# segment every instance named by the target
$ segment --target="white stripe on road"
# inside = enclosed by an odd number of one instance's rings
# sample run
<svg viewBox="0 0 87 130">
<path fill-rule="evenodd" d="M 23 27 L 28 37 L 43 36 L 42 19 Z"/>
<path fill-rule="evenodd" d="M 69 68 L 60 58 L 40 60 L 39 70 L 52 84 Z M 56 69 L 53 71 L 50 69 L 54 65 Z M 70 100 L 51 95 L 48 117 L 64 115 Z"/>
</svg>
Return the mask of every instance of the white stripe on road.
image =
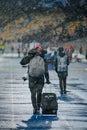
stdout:
<svg viewBox="0 0 87 130">
<path fill-rule="evenodd" d="M 11 94 L 12 106 L 12 128 L 14 128 L 14 107 L 13 94 L 13 84 L 11 84 Z M 9 80 L 13 83 L 14 76 L 13 75 L 13 68 L 14 70 L 12 63 L 9 65 L 11 65 L 10 69 L 11 68 L 10 72 L 11 70 L 11 80 Z"/>
</svg>

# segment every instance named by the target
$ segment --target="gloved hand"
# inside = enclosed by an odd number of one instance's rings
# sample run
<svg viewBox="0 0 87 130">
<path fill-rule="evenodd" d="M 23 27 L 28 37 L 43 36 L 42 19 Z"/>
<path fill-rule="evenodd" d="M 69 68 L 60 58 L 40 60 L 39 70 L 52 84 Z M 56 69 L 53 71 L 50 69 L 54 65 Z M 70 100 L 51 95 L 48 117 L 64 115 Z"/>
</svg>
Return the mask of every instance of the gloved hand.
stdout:
<svg viewBox="0 0 87 130">
<path fill-rule="evenodd" d="M 22 78 L 25 82 L 27 79 L 26 77 L 22 77 Z"/>
</svg>

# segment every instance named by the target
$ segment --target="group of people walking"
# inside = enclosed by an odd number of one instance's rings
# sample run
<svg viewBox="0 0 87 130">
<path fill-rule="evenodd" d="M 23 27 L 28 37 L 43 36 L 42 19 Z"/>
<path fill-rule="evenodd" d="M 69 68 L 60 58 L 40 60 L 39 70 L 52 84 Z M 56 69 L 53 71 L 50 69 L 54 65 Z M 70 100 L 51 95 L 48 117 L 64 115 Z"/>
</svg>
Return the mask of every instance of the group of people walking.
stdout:
<svg viewBox="0 0 87 130">
<path fill-rule="evenodd" d="M 41 99 L 42 91 L 44 86 L 45 80 L 46 78 L 46 83 L 49 84 L 51 83 L 49 79 L 48 64 L 52 62 L 52 58 L 50 59 L 45 59 L 45 55 L 47 54 L 47 50 L 45 50 L 39 45 L 29 51 L 27 56 L 24 57 L 20 62 L 21 65 L 25 65 L 28 64 L 28 74 L 29 86 L 31 94 L 31 98 L 33 109 L 33 114 L 35 114 L 40 111 L 41 103 Z M 60 93 L 62 94 L 66 94 L 66 81 L 68 74 L 68 69 L 69 61 L 67 56 L 64 51 L 64 48 L 63 47 L 59 47 L 56 54 L 57 54 L 55 59 L 54 62 L 55 70 L 58 75 L 59 79 Z"/>
</svg>

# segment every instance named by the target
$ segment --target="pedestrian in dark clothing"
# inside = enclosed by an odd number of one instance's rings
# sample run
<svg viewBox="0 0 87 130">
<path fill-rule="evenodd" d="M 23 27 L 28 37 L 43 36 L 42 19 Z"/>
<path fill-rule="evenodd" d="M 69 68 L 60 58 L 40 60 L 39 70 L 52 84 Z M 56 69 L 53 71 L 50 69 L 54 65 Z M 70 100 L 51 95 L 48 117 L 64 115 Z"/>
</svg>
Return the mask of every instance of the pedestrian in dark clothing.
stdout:
<svg viewBox="0 0 87 130">
<path fill-rule="evenodd" d="M 17 50 L 18 54 L 18 58 L 20 58 L 20 52 L 21 54 L 20 48 L 20 46 Z"/>
<path fill-rule="evenodd" d="M 49 77 L 48 66 L 51 62 L 51 59 L 49 58 L 52 58 L 48 56 L 47 58 L 47 51 L 45 50 L 45 53 L 43 57 L 45 62 L 45 75 L 46 83 L 49 84 L 51 83 L 49 79 Z M 44 50 L 42 50 L 42 54 L 43 52 Z"/>
<path fill-rule="evenodd" d="M 87 50 L 86 48 L 85 58 L 87 61 Z"/>
<path fill-rule="evenodd" d="M 44 85 L 44 74 L 43 74 L 39 76 L 38 77 L 34 76 L 31 75 L 30 70 L 31 65 L 30 65 L 28 71 L 29 85 L 30 90 L 31 94 L 31 98 L 33 109 L 33 114 L 35 114 L 39 112 L 40 111 L 41 101 L 41 96 Z M 30 51 L 28 54 L 29 55 L 25 57 L 21 60 L 20 64 L 23 65 L 30 63 L 31 64 L 31 60 L 37 55 L 41 57 L 40 55 L 40 51 L 36 50 L 38 49 L 34 50 L 35 49 L 31 50 Z"/>
<path fill-rule="evenodd" d="M 66 94 L 66 81 L 68 74 L 68 70 L 69 60 L 67 56 L 64 51 L 63 47 L 59 47 L 58 52 L 59 50 L 58 56 L 56 60 L 55 69 L 57 73 L 59 78 L 60 92 L 62 95 L 63 93 Z"/>
<path fill-rule="evenodd" d="M 79 50 L 79 53 L 82 54 L 83 50 L 82 45 Z"/>
<path fill-rule="evenodd" d="M 55 67 L 57 56 L 58 56 L 57 51 L 54 51 L 54 53 L 52 57 L 53 64 Z"/>
<path fill-rule="evenodd" d="M 47 54 L 47 50 L 42 49 L 40 46 L 36 46 L 35 48 L 39 50 L 40 50 L 41 53 L 40 54 L 43 59 L 44 59 L 45 63 L 45 75 L 46 83 L 48 84 L 52 83 L 49 81 L 49 77 L 48 66 L 49 62 L 50 64 L 50 59 L 46 59 L 45 56 Z"/>
</svg>

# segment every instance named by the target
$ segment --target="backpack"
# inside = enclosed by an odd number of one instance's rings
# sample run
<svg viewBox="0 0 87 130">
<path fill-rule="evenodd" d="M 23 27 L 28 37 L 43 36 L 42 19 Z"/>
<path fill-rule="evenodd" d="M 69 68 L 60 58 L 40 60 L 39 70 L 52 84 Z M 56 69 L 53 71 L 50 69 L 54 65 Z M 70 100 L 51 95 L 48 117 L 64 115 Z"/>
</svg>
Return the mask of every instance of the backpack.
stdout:
<svg viewBox="0 0 87 130">
<path fill-rule="evenodd" d="M 39 77 L 43 75 L 44 75 L 45 71 L 45 63 L 42 57 L 38 56 L 34 56 L 30 61 L 29 66 L 29 72 L 30 76 L 35 77 Z"/>
<path fill-rule="evenodd" d="M 62 57 L 58 56 L 58 62 L 57 69 L 58 67 L 57 71 L 60 72 L 67 71 L 68 69 L 67 60 L 67 56 L 66 55 Z"/>
</svg>

